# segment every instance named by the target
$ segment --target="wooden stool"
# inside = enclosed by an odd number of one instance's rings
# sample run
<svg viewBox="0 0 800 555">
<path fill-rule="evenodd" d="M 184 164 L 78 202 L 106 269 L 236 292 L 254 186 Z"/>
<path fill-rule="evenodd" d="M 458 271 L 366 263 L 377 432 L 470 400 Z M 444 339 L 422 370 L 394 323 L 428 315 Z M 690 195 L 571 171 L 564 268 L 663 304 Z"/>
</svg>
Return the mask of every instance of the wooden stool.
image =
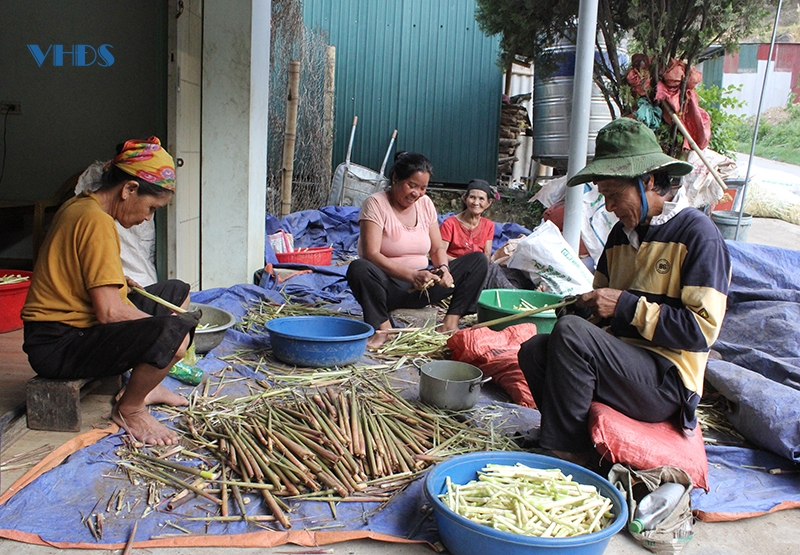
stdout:
<svg viewBox="0 0 800 555">
<path fill-rule="evenodd" d="M 33 430 L 64 431 L 78 432 L 81 428 L 81 416 L 80 401 L 82 397 L 92 391 L 96 393 L 114 395 L 121 389 L 121 376 L 110 376 L 101 378 L 61 379 L 49 379 L 41 377 L 35 377 L 28 381 L 26 388 L 27 401 L 26 406 L 28 428 Z"/>
</svg>

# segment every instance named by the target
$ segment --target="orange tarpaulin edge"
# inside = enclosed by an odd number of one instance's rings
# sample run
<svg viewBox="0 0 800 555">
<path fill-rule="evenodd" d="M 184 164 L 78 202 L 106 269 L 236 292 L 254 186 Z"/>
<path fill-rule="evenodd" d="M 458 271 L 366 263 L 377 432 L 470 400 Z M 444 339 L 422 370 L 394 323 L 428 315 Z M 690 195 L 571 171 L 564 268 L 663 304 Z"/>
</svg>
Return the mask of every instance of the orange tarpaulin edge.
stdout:
<svg viewBox="0 0 800 555">
<path fill-rule="evenodd" d="M 725 522 L 741 520 L 758 517 L 780 511 L 800 508 L 800 502 L 792 501 L 784 501 L 768 511 L 760 512 L 735 513 L 723 512 L 707 512 L 698 510 L 694 512 L 695 516 L 700 520 L 704 522 Z"/>
<path fill-rule="evenodd" d="M 367 531 L 317 532 L 297 530 L 284 532 L 276 531 L 251 532 L 247 534 L 187 536 L 138 541 L 133 544 L 133 548 L 198 547 L 231 547 L 254 548 L 275 547 L 289 543 L 306 547 L 313 547 L 361 539 L 370 539 L 394 543 L 425 544 L 436 550 L 429 542 L 409 540 L 385 534 Z M 0 537 L 25 543 L 43 545 L 63 549 L 75 548 L 86 549 L 116 550 L 125 548 L 125 543 L 107 544 L 77 542 L 79 543 L 45 541 L 39 535 L 11 530 L 0 530 Z"/>
<path fill-rule="evenodd" d="M 422 543 L 434 548 L 429 542 L 405 539 L 381 533 L 366 531 L 340 531 L 336 532 L 295 530 L 297 531 L 264 531 L 227 535 L 192 535 L 137 541 L 132 545 L 137 548 L 180 547 L 274 547 L 289 543 L 307 547 L 311 547 L 361 539 L 368 539 L 396 543 Z M 89 446 L 106 437 L 118 433 L 119 428 L 115 423 L 106 428 L 88 431 L 73 438 L 54 450 L 21 477 L 0 496 L 0 506 L 41 475 L 61 464 L 68 456 L 85 447 Z M 70 548 L 113 550 L 125 548 L 125 543 L 110 544 L 77 542 L 53 542 L 42 539 L 39 535 L 21 531 L 0 529 L 0 537 L 11 540 L 32 544 L 49 546 L 63 549 Z"/>
<path fill-rule="evenodd" d="M 108 428 L 92 430 L 79 435 L 69 440 L 54 450 L 21 477 L 0 496 L 0 507 L 22 489 L 41 475 L 62 463 L 65 458 L 83 448 L 93 444 L 102 439 L 119 431 L 119 427 L 115 424 L 111 424 Z"/>
</svg>

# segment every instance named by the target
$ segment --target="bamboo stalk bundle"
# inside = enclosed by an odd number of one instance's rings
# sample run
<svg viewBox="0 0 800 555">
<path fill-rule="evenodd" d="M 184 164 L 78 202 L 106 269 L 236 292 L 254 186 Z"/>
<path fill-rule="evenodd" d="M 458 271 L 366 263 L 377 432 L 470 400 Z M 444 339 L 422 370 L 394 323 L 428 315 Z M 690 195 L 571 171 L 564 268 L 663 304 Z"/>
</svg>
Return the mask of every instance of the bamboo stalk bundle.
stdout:
<svg viewBox="0 0 800 555">
<path fill-rule="evenodd" d="M 117 464 L 125 469 L 178 490 L 186 490 L 213 502 L 224 517 L 233 517 L 237 508 L 240 517 L 246 521 L 259 515 L 246 515 L 242 494 L 249 491 L 257 492 L 264 500 L 265 507 L 285 530 L 291 527 L 284 499 L 355 500 L 385 501 L 420 475 L 429 466 L 454 454 L 483 450 L 514 450 L 518 447 L 509 439 L 458 420 L 450 413 L 407 400 L 390 387 L 385 375 L 365 373 L 342 386 L 304 389 L 292 388 L 284 395 L 259 403 L 250 398 L 218 400 L 212 397 L 193 397 L 189 407 L 182 409 L 186 440 L 211 453 L 206 464 L 217 465 L 211 468 L 192 466 L 142 454 L 134 451 Z"/>
</svg>

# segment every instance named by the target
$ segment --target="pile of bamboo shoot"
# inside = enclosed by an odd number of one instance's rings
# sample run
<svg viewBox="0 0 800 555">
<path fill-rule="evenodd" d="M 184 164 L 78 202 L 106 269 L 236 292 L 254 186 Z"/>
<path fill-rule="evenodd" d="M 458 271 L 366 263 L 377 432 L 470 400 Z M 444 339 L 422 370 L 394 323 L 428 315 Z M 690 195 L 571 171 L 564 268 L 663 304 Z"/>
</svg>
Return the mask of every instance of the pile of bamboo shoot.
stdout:
<svg viewBox="0 0 800 555">
<path fill-rule="evenodd" d="M 478 479 L 462 485 L 455 484 L 446 476 L 446 492 L 440 496 L 445 505 L 454 512 L 473 521 L 502 531 L 536 537 L 571 537 L 597 532 L 611 524 L 615 517 L 612 511 L 612 500 L 599 493 L 596 487 L 578 483 L 558 469 L 537 469 L 518 464 L 512 466 L 488 464 L 479 473 Z"/>
<path fill-rule="evenodd" d="M 29 276 L 25 276 L 18 274 L 8 274 L 6 275 L 0 276 L 0 285 L 7 285 L 24 282 L 30 280 Z"/>
<path fill-rule="evenodd" d="M 342 386 L 292 391 L 279 397 L 253 396 L 234 400 L 193 396 L 183 415 L 186 440 L 209 452 L 216 463 L 207 470 L 186 470 L 184 465 L 162 461 L 163 468 L 154 468 L 159 463 L 151 457 L 133 454 L 121 463 L 127 469 L 178 488 L 184 488 L 217 504 L 222 517 L 229 517 L 230 503 L 238 505 L 239 518 L 249 519 L 240 497 L 244 491 L 258 492 L 272 516 L 286 529 L 291 527 L 286 500 L 312 499 L 326 501 L 354 500 L 368 502 L 386 502 L 395 493 L 417 478 L 429 466 L 454 454 L 484 450 L 516 450 L 516 446 L 510 439 L 495 434 L 493 428 L 478 428 L 455 419 L 451 414 L 406 400 L 381 381 L 362 379 Z M 196 481 L 190 484 L 189 477 L 169 479 L 176 471 L 187 473 Z"/>
</svg>

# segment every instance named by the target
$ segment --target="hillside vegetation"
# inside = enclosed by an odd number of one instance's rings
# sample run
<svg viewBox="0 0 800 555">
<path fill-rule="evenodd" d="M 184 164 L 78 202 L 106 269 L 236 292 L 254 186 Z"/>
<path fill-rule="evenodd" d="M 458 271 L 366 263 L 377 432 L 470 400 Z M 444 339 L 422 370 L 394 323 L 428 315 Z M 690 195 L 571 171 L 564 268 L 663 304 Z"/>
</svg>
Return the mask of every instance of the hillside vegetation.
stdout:
<svg viewBox="0 0 800 555">
<path fill-rule="evenodd" d="M 785 108 L 772 108 L 763 112 L 759 124 L 758 136 L 756 140 L 755 155 L 761 157 L 800 166 L 800 106 L 791 103 Z M 736 124 L 734 132 L 735 150 L 744 153 L 750 153 L 755 125 L 755 117 L 750 117 Z"/>
</svg>

